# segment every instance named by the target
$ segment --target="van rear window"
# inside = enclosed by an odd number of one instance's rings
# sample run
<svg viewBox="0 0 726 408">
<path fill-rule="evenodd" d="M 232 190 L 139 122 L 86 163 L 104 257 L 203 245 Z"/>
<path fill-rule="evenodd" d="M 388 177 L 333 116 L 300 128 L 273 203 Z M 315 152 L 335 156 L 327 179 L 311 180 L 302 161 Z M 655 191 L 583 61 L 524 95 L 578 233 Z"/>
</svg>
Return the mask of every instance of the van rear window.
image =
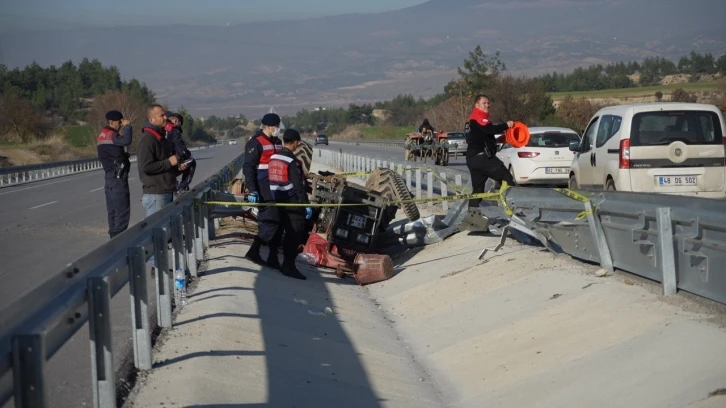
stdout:
<svg viewBox="0 0 726 408">
<path fill-rule="evenodd" d="M 679 140 L 688 145 L 719 145 L 723 143 L 723 136 L 718 115 L 714 112 L 687 110 L 685 111 L 664 111 L 644 112 L 634 115 L 631 128 L 631 146 L 649 146 L 668 145 Z"/>
</svg>

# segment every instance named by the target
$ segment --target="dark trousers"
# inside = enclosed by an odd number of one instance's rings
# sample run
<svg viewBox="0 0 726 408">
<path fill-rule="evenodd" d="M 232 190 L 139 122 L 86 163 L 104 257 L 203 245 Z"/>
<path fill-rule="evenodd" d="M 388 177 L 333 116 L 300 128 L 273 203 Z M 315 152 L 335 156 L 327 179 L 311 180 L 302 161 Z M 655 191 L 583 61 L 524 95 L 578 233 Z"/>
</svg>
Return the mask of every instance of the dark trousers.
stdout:
<svg viewBox="0 0 726 408">
<path fill-rule="evenodd" d="M 284 237 L 282 245 L 284 260 L 288 262 L 294 262 L 298 252 L 298 247 L 304 243 L 306 234 L 306 224 L 305 211 L 303 207 L 282 207 L 280 211 L 281 219 L 281 230 L 284 230 Z"/>
<path fill-rule="evenodd" d="M 195 172 L 196 166 L 196 160 L 192 159 L 191 164 L 190 162 L 188 166 L 181 174 L 181 179 L 178 186 L 178 190 L 187 190 L 189 187 Z"/>
<path fill-rule="evenodd" d="M 276 207 L 270 207 L 260 206 L 258 209 L 258 232 L 257 236 L 266 246 L 275 248 L 279 247 L 283 231 L 280 227 L 280 210 Z M 260 190 L 261 202 L 275 202 L 269 188 L 269 181 L 266 179 L 258 179 Z"/>
<path fill-rule="evenodd" d="M 476 156 L 467 157 L 466 162 L 468 168 L 470 172 L 473 190 L 472 194 L 484 193 L 486 184 L 488 177 L 498 182 L 506 181 L 509 186 L 514 186 L 516 184 L 511 174 L 498 157 L 487 158 L 485 154 L 475 155 Z M 478 207 L 482 199 L 469 199 L 469 207 Z"/>
<path fill-rule="evenodd" d="M 128 227 L 130 219 L 130 194 L 128 181 L 128 177 L 119 178 L 114 176 L 105 178 L 105 193 L 109 228 L 108 233 L 112 237 L 126 230 Z"/>
</svg>

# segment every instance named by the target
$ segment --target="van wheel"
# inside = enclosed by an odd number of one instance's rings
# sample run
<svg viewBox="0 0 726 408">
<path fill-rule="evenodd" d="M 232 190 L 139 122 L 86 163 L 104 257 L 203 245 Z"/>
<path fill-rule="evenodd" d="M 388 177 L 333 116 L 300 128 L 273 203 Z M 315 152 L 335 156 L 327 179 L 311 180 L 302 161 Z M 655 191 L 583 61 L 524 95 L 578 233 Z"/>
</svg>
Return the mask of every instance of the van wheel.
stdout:
<svg viewBox="0 0 726 408">
<path fill-rule="evenodd" d="M 614 186 L 614 181 L 611 179 L 607 179 L 606 184 L 606 190 L 611 191 L 616 191 L 615 184 Z"/>
<path fill-rule="evenodd" d="M 569 189 L 577 189 L 579 188 L 577 182 L 576 176 L 573 174 L 571 174 L 569 179 L 568 186 Z"/>
</svg>

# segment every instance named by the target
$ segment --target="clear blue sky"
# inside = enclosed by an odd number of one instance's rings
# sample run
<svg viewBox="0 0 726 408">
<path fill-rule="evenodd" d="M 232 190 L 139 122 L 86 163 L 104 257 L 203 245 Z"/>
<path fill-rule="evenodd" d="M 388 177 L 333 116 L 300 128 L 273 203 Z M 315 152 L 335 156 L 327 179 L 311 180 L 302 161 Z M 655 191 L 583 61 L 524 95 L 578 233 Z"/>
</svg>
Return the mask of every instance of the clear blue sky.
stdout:
<svg viewBox="0 0 726 408">
<path fill-rule="evenodd" d="M 26 19 L 33 20 L 37 23 L 46 22 L 54 26 L 97 24 L 107 18 L 117 24 L 147 24 L 159 18 L 166 22 L 195 23 L 207 24 L 212 23 L 219 24 L 258 20 L 303 18 L 317 16 L 361 12 L 375 12 L 398 9 L 425 2 L 424 0 L 222 0 L 0 0 L 0 24 L 25 24 Z"/>
</svg>

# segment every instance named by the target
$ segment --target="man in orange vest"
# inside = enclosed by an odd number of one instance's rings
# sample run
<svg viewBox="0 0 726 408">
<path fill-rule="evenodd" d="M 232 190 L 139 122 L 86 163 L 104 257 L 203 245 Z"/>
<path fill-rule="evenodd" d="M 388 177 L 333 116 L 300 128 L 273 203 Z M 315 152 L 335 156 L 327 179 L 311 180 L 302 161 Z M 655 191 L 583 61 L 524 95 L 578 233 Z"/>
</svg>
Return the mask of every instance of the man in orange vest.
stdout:
<svg viewBox="0 0 726 408">
<path fill-rule="evenodd" d="M 270 190 L 268 168 L 271 157 L 282 150 L 282 144 L 279 138 L 281 118 L 276 114 L 268 113 L 262 119 L 262 129 L 248 141 L 245 147 L 244 162 L 242 168 L 245 179 L 245 185 L 249 193 L 247 198 L 249 202 L 275 202 Z M 249 260 L 261 265 L 266 265 L 276 269 L 281 268 L 277 253 L 280 243 L 282 232 L 280 225 L 278 208 L 265 206 L 259 206 L 258 211 L 258 233 L 245 256 Z M 266 245 L 270 248 L 267 260 L 263 261 L 259 251 L 262 245 Z"/>
<path fill-rule="evenodd" d="M 293 129 L 286 129 L 283 135 L 284 146 L 281 152 L 275 154 L 270 158 L 268 174 L 271 192 L 275 201 L 280 203 L 309 204 L 301 162 L 296 157 L 293 152 L 299 145 L 301 138 L 299 132 Z M 306 219 L 310 219 L 313 214 L 312 207 L 279 207 L 280 224 L 284 232 L 282 273 L 286 276 L 302 280 L 307 279 L 296 267 L 295 263 L 299 246 L 306 241 Z"/>
</svg>

